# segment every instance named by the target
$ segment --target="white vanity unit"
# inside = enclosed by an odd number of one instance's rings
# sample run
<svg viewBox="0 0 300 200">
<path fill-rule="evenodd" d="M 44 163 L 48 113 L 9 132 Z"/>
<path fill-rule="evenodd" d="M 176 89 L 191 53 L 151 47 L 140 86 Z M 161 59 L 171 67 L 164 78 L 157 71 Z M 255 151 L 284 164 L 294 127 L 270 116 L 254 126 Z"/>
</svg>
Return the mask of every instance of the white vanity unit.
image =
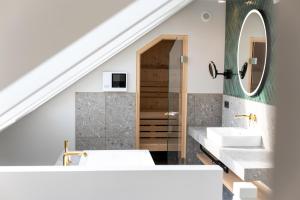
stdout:
<svg viewBox="0 0 300 200">
<path fill-rule="evenodd" d="M 252 181 L 259 180 L 268 183 L 273 166 L 272 163 L 272 152 L 264 149 L 262 145 L 261 136 L 252 131 L 248 129 L 229 127 L 220 127 L 216 128 L 208 127 L 189 127 L 189 135 L 193 138 L 208 151 L 212 155 L 219 160 L 244 181 Z"/>
</svg>

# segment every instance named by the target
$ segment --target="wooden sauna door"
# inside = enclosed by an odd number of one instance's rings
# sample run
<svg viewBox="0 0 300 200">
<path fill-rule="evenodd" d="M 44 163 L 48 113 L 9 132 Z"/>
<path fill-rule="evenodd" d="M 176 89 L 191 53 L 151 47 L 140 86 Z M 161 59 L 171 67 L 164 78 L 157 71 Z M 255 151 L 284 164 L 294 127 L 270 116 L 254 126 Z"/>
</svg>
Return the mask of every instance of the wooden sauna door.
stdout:
<svg viewBox="0 0 300 200">
<path fill-rule="evenodd" d="M 136 134 L 136 147 L 139 149 L 147 149 L 153 152 L 163 152 L 167 153 L 168 164 L 178 164 L 180 160 L 185 159 L 186 123 L 187 96 L 186 92 L 187 70 L 186 72 L 187 63 L 183 61 L 187 54 L 187 36 L 168 36 L 160 37 L 148 44 L 142 49 L 138 51 L 137 58 L 137 92 L 136 107 L 137 111 Z"/>
</svg>

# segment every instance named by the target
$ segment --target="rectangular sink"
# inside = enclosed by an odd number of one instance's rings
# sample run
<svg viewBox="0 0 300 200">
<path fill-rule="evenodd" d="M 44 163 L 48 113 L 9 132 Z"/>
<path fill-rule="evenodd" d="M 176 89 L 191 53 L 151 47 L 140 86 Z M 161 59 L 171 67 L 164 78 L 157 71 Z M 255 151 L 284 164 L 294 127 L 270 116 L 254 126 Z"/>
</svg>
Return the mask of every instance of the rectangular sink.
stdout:
<svg viewBox="0 0 300 200">
<path fill-rule="evenodd" d="M 262 136 L 258 134 L 255 133 L 252 129 L 248 129 L 231 127 L 209 127 L 211 128 L 207 128 L 207 139 L 217 145 L 221 147 L 261 147 L 262 145 Z"/>
</svg>

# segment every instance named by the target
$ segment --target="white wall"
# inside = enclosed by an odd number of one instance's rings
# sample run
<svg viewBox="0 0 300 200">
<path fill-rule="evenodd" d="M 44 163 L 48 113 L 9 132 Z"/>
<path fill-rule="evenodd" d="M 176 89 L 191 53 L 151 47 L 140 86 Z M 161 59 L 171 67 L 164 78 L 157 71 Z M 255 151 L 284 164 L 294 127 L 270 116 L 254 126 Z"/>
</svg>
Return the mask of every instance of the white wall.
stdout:
<svg viewBox="0 0 300 200">
<path fill-rule="evenodd" d="M 49 58 L 65 47 L 72 43 L 116 13 L 134 0 L 121 0 L 107 1 L 103 5 L 103 1 L 95 0 L 80 1 L 68 0 L 53 0 L 49 1 L 29 0 L 10 0 L 8 1 L 1 1 L 0 12 L 0 53 L 1 57 L 0 62 L 0 74 L 6 76 L 1 76 L 0 83 L 0 90 Z"/>
<path fill-rule="evenodd" d="M 223 79 L 219 78 L 214 80 L 210 78 L 207 65 L 210 60 L 214 60 L 219 67 L 221 72 L 223 70 L 225 38 L 225 4 L 219 4 L 215 2 L 195 1 L 154 30 L 123 51 L 75 84 L 39 108 L 4 131 L 0 135 L 0 165 L 45 165 L 54 164 L 63 147 L 63 139 L 69 139 L 74 149 L 75 137 L 75 92 L 102 92 L 102 71 L 127 71 L 129 75 L 129 92 L 135 92 L 136 51 L 161 34 L 185 34 L 189 35 L 189 68 L 188 93 L 223 93 Z M 201 21 L 201 11 L 210 11 L 213 15 L 212 21 L 205 23 Z"/>
</svg>

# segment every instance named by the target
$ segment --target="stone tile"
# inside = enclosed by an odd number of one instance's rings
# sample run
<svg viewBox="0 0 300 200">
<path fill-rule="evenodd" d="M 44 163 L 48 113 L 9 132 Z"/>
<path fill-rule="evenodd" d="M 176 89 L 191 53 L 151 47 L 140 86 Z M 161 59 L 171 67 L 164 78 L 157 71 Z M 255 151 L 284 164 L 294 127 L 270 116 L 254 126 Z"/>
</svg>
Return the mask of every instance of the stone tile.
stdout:
<svg viewBox="0 0 300 200">
<path fill-rule="evenodd" d="M 197 157 L 197 153 L 199 153 L 201 152 L 199 143 L 192 138 L 192 137 L 188 135 L 187 138 L 187 149 L 186 160 L 186 164 L 191 165 L 200 165 L 202 164 L 200 160 Z"/>
<path fill-rule="evenodd" d="M 105 150 L 106 148 L 106 142 L 105 137 L 76 137 L 76 150 Z"/>
<path fill-rule="evenodd" d="M 83 137 L 105 137 L 105 98 L 104 93 L 89 93 L 83 92 L 85 93 L 76 93 L 75 98 L 75 108 L 76 130 L 76 136 Z"/>
<path fill-rule="evenodd" d="M 134 149 L 135 138 L 133 137 L 107 137 L 106 140 L 106 149 L 109 150 L 123 150 Z"/>
<path fill-rule="evenodd" d="M 105 102 L 106 106 L 105 110 L 106 114 L 105 122 L 106 126 L 106 137 L 130 137 L 134 136 L 135 132 L 135 94 L 129 93 L 107 93 L 106 95 Z"/>
<path fill-rule="evenodd" d="M 195 126 L 221 126 L 222 124 L 222 94 L 196 94 L 195 97 Z"/>
<path fill-rule="evenodd" d="M 196 126 L 195 123 L 195 95 L 193 94 L 188 94 L 188 111 L 187 122 L 188 126 Z"/>
<path fill-rule="evenodd" d="M 245 172 L 245 181 L 261 180 L 259 181 L 261 181 L 270 187 L 271 187 L 272 180 L 273 170 L 269 168 L 263 169 L 257 169 L 253 168 L 255 169 L 246 169 Z"/>
</svg>

